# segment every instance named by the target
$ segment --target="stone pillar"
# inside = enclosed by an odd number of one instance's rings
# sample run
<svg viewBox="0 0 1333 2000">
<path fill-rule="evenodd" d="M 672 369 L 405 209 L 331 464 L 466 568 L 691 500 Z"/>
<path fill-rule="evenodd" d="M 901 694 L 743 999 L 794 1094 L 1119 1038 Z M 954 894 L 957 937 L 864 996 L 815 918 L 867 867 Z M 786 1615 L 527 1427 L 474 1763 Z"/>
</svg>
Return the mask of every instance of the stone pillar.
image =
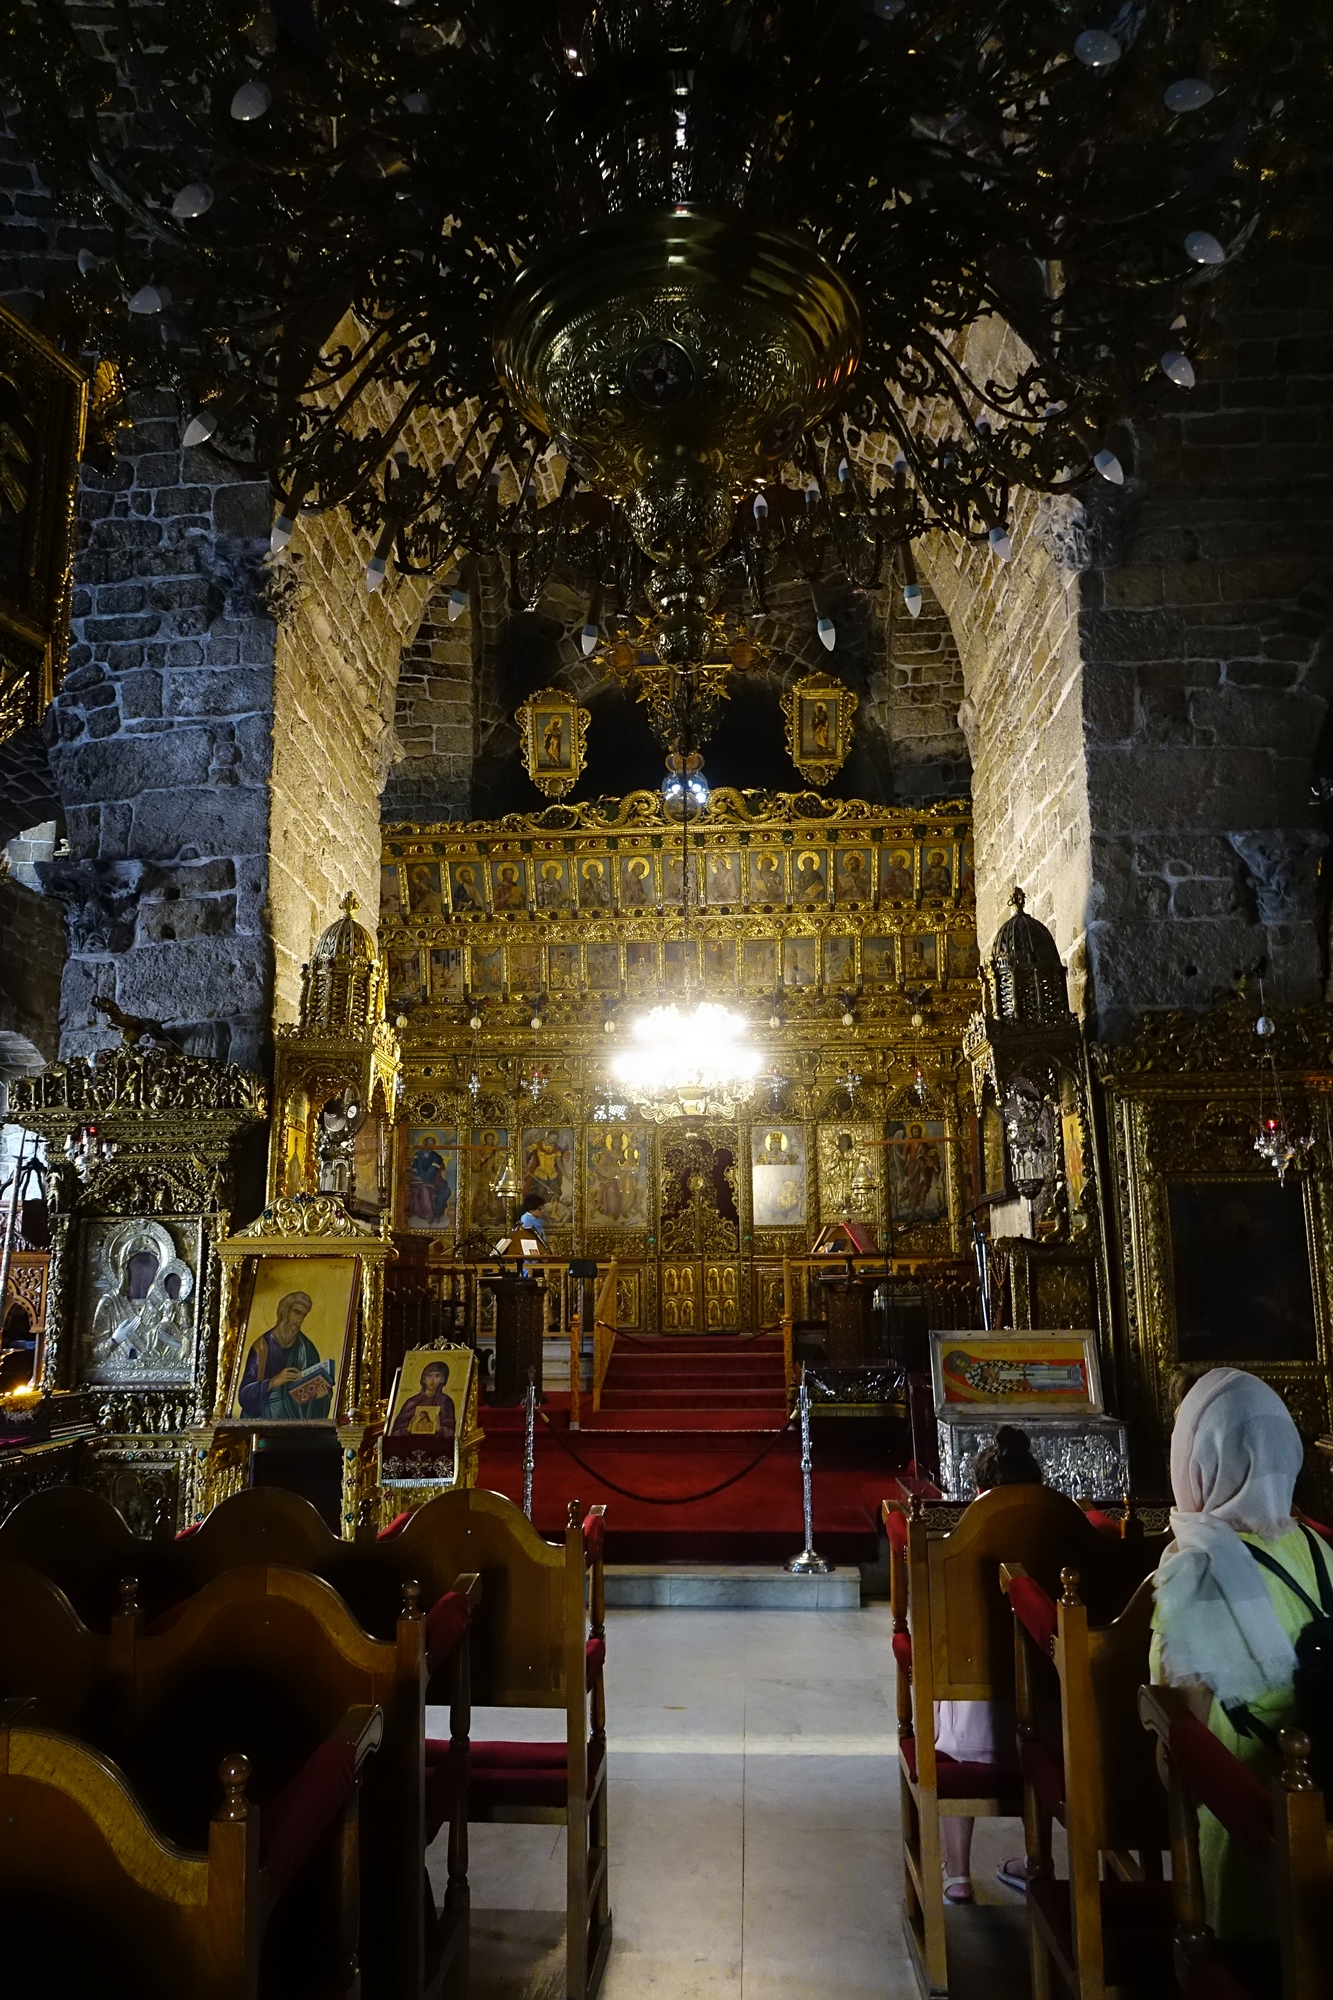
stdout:
<svg viewBox="0 0 1333 2000">
<path fill-rule="evenodd" d="M 268 884 L 268 794 L 274 624 L 264 603 L 262 559 L 269 519 L 266 487 L 234 477 L 204 450 L 181 451 L 174 398 L 134 398 L 132 424 L 112 473 L 85 472 L 81 498 L 71 643 L 65 681 L 46 723 L 49 758 L 63 811 L 69 853 L 37 865 L 46 890 L 66 904 L 70 951 L 61 994 L 62 1051 L 85 1054 L 117 1038 L 93 1005 L 98 996 L 166 1026 L 188 1052 L 263 1068 L 268 1034 L 272 960 L 264 925 Z"/>
<path fill-rule="evenodd" d="M 1323 926 L 1315 877 L 1324 835 L 1310 809 L 1312 761 L 1333 686 L 1333 597 L 1328 584 L 1333 501 L 1316 413 L 1333 399 L 1333 271 L 1327 243 L 1305 241 L 1297 258 L 1255 269 L 1221 321 L 1193 392 L 1172 393 L 1161 414 L 1115 442 L 1130 476 L 1119 490 L 1095 478 L 1076 502 L 1024 497 L 1017 510 L 1012 563 L 1001 568 L 983 551 L 927 547 L 922 564 L 950 614 L 963 658 L 967 693 L 963 714 L 975 762 L 979 932 L 989 943 L 1016 880 L 1055 935 L 1071 972 L 1072 997 L 1098 1035 L 1115 1037 L 1138 1011 L 1209 1006 L 1263 959 L 1270 999 L 1295 1002 L 1318 998 L 1324 978 Z"/>
<path fill-rule="evenodd" d="M 277 573 L 284 602 L 276 648 L 273 691 L 270 829 L 270 925 L 275 961 L 274 1021 L 281 1023 L 299 1019 L 302 967 L 350 889 L 367 912 L 379 909 L 380 794 L 398 751 L 393 722 L 400 654 L 416 635 L 432 582 L 391 573 L 378 593 L 368 592 L 363 578 L 371 550 L 340 513 L 304 518 Z"/>
</svg>

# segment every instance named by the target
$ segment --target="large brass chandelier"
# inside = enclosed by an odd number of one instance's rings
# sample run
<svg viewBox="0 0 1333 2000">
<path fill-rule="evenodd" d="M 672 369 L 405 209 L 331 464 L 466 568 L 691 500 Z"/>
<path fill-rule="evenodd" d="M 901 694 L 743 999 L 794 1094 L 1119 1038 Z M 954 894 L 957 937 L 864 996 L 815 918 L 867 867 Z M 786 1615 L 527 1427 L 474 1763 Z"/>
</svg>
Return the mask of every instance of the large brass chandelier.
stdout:
<svg viewBox="0 0 1333 2000">
<path fill-rule="evenodd" d="M 683 1010 L 674 1004 L 652 1008 L 634 1024 L 634 1046 L 614 1060 L 611 1073 L 619 1088 L 653 1122 L 709 1116 L 733 1116 L 749 1104 L 762 1064 L 762 1056 L 747 1040 L 748 1025 L 741 1015 L 716 1003 L 700 1002 Z"/>
<path fill-rule="evenodd" d="M 1008 559 L 1012 495 L 1125 478 L 1116 418 L 1180 398 L 1206 366 L 1212 287 L 1256 233 L 1288 225 L 1304 159 L 1321 144 L 1329 97 L 1329 11 L 1303 0 L 1187 0 L 1116 8 L 1098 0 L 411 0 L 106 0 L 104 34 L 86 0 L 0 0 L 0 58 L 24 139 L 85 236 L 54 310 L 68 344 L 177 391 L 186 441 L 272 477 L 279 549 L 304 513 L 341 506 L 365 539 L 366 577 L 441 572 L 465 603 L 480 561 L 502 564 L 513 609 L 536 606 L 557 573 L 586 592 L 585 651 L 639 632 L 667 738 L 690 751 L 704 669 L 735 653 L 737 618 L 763 614 L 773 579 L 805 578 L 824 643 L 836 643 L 829 589 L 894 590 L 919 609 L 912 542 L 936 525 Z"/>
</svg>

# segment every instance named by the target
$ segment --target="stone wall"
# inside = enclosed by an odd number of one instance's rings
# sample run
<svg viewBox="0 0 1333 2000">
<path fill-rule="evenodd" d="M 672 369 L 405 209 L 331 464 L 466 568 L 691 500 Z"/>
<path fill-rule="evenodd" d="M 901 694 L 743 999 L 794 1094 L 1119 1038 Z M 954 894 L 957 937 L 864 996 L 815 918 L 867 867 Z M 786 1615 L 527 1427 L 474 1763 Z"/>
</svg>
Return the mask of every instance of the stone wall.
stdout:
<svg viewBox="0 0 1333 2000">
<path fill-rule="evenodd" d="M 1262 963 L 1271 999 L 1313 1000 L 1324 985 L 1324 917 L 1317 874 L 1324 833 L 1311 808 L 1312 763 L 1333 688 L 1333 598 L 1328 585 L 1333 489 L 1327 471 L 1333 389 L 1333 265 L 1327 240 L 1307 240 L 1295 257 L 1271 251 L 1236 276 L 1191 393 L 1163 386 L 1160 412 L 1116 439 L 1129 476 L 1121 490 L 1095 479 L 1077 499 L 1021 501 L 1007 567 L 973 547 L 961 552 L 937 538 L 921 561 L 950 617 L 963 659 L 977 820 L 979 934 L 989 943 L 1016 880 L 1030 892 L 1033 912 L 1051 925 L 1072 972 L 1071 989 L 1101 1035 L 1117 1035 L 1137 1011 L 1209 1005 Z"/>
<path fill-rule="evenodd" d="M 174 398 L 162 395 L 131 398 L 118 461 L 110 475 L 86 469 L 81 487 L 71 642 L 64 685 L 44 725 L 49 766 L 68 841 L 68 853 L 40 865 L 45 888 L 67 909 L 70 949 L 60 1006 L 64 1052 L 83 1052 L 117 1038 L 91 1004 L 97 995 L 169 1026 L 189 1050 L 260 1066 L 268 1038 L 271 959 L 265 927 L 274 624 L 263 601 L 261 562 L 268 529 L 268 489 L 229 470 L 205 450 L 183 452 Z M 105 232 L 59 214 L 13 138 L 0 131 L 0 295 L 26 318 L 41 318 L 45 295 L 71 280 L 80 248 L 104 254 L 111 246 Z"/>
<path fill-rule="evenodd" d="M 50 761 L 62 804 L 69 853 L 41 869 L 45 887 L 67 907 L 71 945 L 62 1002 L 63 1049 L 78 1054 L 115 1038 L 92 1005 L 100 994 L 129 1012 L 165 1023 L 188 1050 L 260 1067 L 265 1060 L 271 968 L 265 925 L 274 625 L 263 603 L 261 561 L 269 513 L 266 488 L 234 477 L 205 451 L 183 452 L 172 398 L 133 398 L 133 428 L 111 475 L 84 470 L 71 642 L 64 684 L 47 722 Z"/>
<path fill-rule="evenodd" d="M 287 574 L 296 577 L 278 631 L 273 685 L 269 916 L 275 963 L 274 1018 L 281 1023 L 298 1017 L 301 969 L 320 933 L 336 918 L 348 891 L 371 916 L 378 910 L 380 793 L 396 753 L 393 718 L 399 654 L 416 633 L 428 584 L 391 574 L 377 594 L 365 589 L 364 574 L 369 552 L 340 514 L 306 517 L 300 522 L 286 558 Z"/>
<path fill-rule="evenodd" d="M 906 611 L 899 586 L 892 582 L 879 597 L 866 720 L 879 728 L 891 765 L 891 797 L 894 804 L 915 805 L 968 796 L 972 781 L 971 757 L 958 715 L 964 698 L 963 664 L 950 621 L 930 586 L 924 583 L 920 613 L 914 621 Z"/>
<path fill-rule="evenodd" d="M 600 661 L 584 658 L 578 639 L 587 608 L 582 594 L 557 581 L 548 587 L 536 612 L 510 621 L 501 572 L 480 565 L 466 609 L 451 623 L 447 610 L 450 583 L 439 586 L 401 663 L 395 720 L 398 754 L 381 801 L 385 821 L 463 818 L 490 809 L 491 773 L 508 770 L 518 755 L 514 709 L 541 683 L 558 685 L 592 706 L 590 756 L 598 750 L 597 732 L 624 725 L 623 709 L 613 716 L 605 707 L 606 677 Z M 852 760 L 838 790 L 863 790 L 878 801 L 911 804 L 968 795 L 971 765 L 957 713 L 963 697 L 962 663 L 944 610 L 927 586 L 920 619 L 909 619 L 895 584 L 877 600 L 834 594 L 838 644 L 831 656 L 818 641 L 808 585 L 795 580 L 771 588 L 771 616 L 755 629 L 771 660 L 750 679 L 772 710 L 772 735 L 780 737 L 779 696 L 803 673 L 828 669 L 840 674 L 859 694 Z M 793 789 L 803 783 L 780 749 L 744 781 Z M 504 796 L 514 805 L 541 803 L 535 789 L 511 786 Z M 662 752 L 656 750 L 637 780 L 658 783 Z M 726 742 L 730 718 L 724 710 L 717 744 L 705 750 L 706 765 Z M 757 742 L 748 742 L 751 759 L 764 755 Z"/>
</svg>

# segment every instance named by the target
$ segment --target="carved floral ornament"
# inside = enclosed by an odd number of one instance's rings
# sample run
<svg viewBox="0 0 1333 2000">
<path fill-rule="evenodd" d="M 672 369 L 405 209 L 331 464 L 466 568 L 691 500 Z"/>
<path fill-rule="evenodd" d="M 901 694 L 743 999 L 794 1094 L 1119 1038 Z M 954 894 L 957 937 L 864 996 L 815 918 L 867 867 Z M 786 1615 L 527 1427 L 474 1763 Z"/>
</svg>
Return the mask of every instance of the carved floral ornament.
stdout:
<svg viewBox="0 0 1333 2000">
<path fill-rule="evenodd" d="M 1333 1088 L 1333 1008 L 1323 1005 L 1284 1009 L 1273 1014 L 1274 1034 L 1266 1039 L 1256 1035 L 1259 1001 L 1243 996 L 1205 1014 L 1174 1012 L 1140 1017 L 1131 1040 L 1112 1045 L 1090 1044 L 1089 1053 L 1095 1071 L 1106 1085 L 1127 1087 L 1143 1080 L 1144 1088 L 1163 1089 L 1193 1085 L 1199 1072 L 1260 1072 L 1272 1058 L 1281 1074 L 1303 1076 L 1314 1086 L 1321 1075 L 1327 1088 Z"/>
<path fill-rule="evenodd" d="M 52 1064 L 36 1076 L 16 1079 L 9 1087 L 10 1116 L 34 1129 L 59 1126 L 71 1118 L 81 1122 L 110 1117 L 182 1112 L 194 1116 L 257 1120 L 267 1116 L 268 1096 L 264 1080 L 237 1065 L 184 1055 L 174 1048 L 152 1045 L 118 1047 Z"/>
<path fill-rule="evenodd" d="M 383 1231 L 350 1215 L 339 1196 L 300 1193 L 279 1197 L 269 1204 L 253 1222 L 235 1233 L 223 1250 L 245 1244 L 247 1255 L 250 1248 L 281 1240 L 298 1239 L 304 1243 L 322 1239 L 341 1242 L 355 1241 L 362 1254 L 380 1247 L 387 1253 L 391 1247 Z"/>
</svg>

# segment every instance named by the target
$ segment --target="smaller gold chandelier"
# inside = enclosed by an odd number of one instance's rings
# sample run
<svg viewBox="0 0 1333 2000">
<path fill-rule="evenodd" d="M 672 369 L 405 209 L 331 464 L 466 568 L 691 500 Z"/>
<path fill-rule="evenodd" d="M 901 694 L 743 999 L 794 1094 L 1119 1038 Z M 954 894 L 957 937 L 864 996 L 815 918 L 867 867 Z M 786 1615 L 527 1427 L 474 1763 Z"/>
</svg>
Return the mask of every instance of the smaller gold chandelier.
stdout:
<svg viewBox="0 0 1333 2000">
<path fill-rule="evenodd" d="M 613 1064 L 613 1076 L 646 1117 L 658 1123 L 680 1118 L 729 1115 L 749 1103 L 762 1061 L 760 1053 L 742 1041 L 748 1026 L 743 1017 L 719 1005 L 704 1002 L 685 1014 L 674 1005 L 654 1008 L 634 1025 L 636 1046 Z"/>
</svg>

